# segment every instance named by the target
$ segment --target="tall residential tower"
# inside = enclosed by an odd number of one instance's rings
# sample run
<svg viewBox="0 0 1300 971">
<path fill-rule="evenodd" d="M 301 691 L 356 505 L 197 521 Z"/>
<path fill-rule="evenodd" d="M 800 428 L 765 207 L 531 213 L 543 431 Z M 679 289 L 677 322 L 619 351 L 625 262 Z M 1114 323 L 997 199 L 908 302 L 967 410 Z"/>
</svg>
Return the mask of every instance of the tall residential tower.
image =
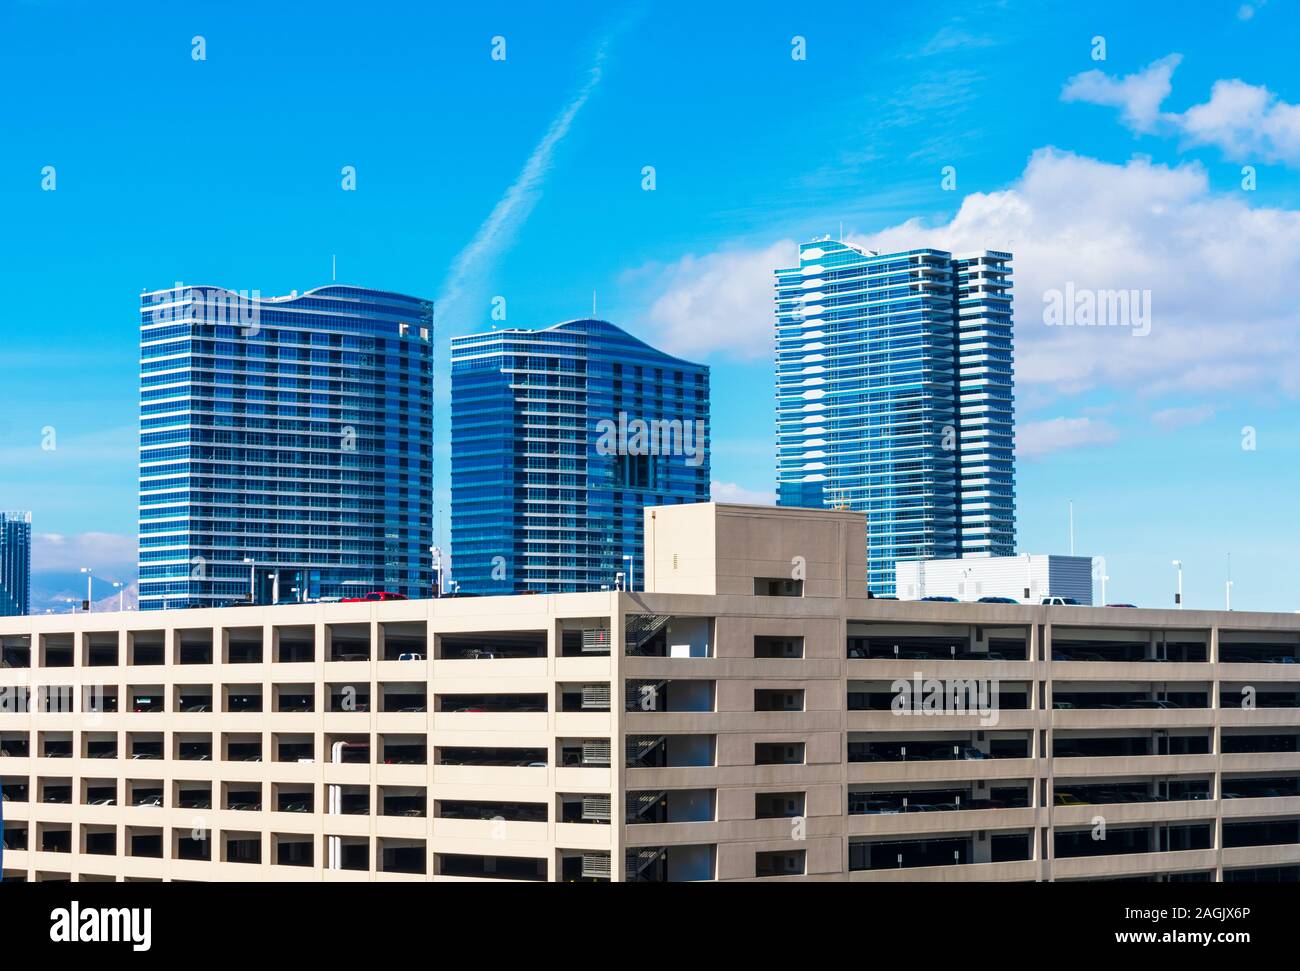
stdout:
<svg viewBox="0 0 1300 971">
<path fill-rule="evenodd" d="M 826 238 L 801 245 L 798 266 L 776 271 L 776 351 L 779 502 L 784 505 L 823 506 L 863 511 L 868 517 L 868 587 L 878 595 L 895 593 L 894 562 L 912 559 L 1012 555 L 1015 549 L 1012 340 L 1010 253 L 991 251 L 959 256 L 929 248 L 883 255 Z"/>
<path fill-rule="evenodd" d="M 149 609 L 339 597 L 386 590 L 410 596 L 428 596 L 431 581 L 432 431 L 432 307 L 420 298 L 355 287 L 334 285 L 266 300 L 214 287 L 183 287 L 144 293 L 141 298 L 140 608 Z"/>
<path fill-rule="evenodd" d="M 615 588 L 621 571 L 632 586 L 642 577 L 642 509 L 647 506 L 708 500 L 709 369 L 659 352 L 608 322 L 583 318 L 536 331 L 511 329 L 452 338 L 452 577 L 461 592 L 483 594 L 576 592 Z"/>
<path fill-rule="evenodd" d="M 30 613 L 31 534 L 31 512 L 0 512 L 0 616 L 22 616 Z"/>
</svg>

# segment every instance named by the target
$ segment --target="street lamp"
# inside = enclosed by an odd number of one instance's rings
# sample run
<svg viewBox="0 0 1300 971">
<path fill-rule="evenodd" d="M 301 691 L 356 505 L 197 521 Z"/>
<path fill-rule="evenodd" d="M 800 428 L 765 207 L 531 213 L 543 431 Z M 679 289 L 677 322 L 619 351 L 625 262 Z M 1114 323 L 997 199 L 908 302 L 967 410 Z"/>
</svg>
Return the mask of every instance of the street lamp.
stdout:
<svg viewBox="0 0 1300 971">
<path fill-rule="evenodd" d="M 83 567 L 80 572 L 86 574 L 87 580 L 87 591 L 86 598 L 83 602 L 83 608 L 84 612 L 90 612 L 91 606 L 91 601 L 92 569 Z"/>
<path fill-rule="evenodd" d="M 1101 605 L 1105 605 L 1107 601 L 1106 594 L 1106 582 L 1110 579 L 1106 574 L 1106 564 L 1105 557 L 1101 556 L 1093 557 L 1093 568 L 1097 571 L 1101 586 Z"/>
<path fill-rule="evenodd" d="M 1183 574 L 1183 564 L 1181 560 L 1173 560 L 1172 565 L 1177 569 L 1177 588 L 1175 598 L 1175 604 L 1178 609 L 1182 609 Z"/>
<path fill-rule="evenodd" d="M 1231 611 L 1231 594 L 1234 583 L 1235 582 L 1230 579 L 1226 581 L 1225 590 L 1225 606 L 1226 610 Z"/>
<path fill-rule="evenodd" d="M 621 558 L 628 563 L 627 578 L 627 588 L 629 591 L 634 590 L 634 558 L 630 555 L 625 555 Z"/>
<path fill-rule="evenodd" d="M 114 581 L 112 585 L 119 590 L 119 612 L 124 612 L 124 598 L 125 586 L 124 582 L 118 581 Z"/>
</svg>

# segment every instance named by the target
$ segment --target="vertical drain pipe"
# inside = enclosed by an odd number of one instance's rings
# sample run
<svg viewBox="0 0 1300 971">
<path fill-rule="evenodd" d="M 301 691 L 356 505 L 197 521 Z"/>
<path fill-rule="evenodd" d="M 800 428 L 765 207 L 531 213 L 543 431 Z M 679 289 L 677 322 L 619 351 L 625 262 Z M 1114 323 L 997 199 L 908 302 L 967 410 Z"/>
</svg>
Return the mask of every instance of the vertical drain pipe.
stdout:
<svg viewBox="0 0 1300 971">
<path fill-rule="evenodd" d="M 328 836 L 328 870 L 341 870 L 341 836 Z M 330 783 L 328 787 L 328 803 L 327 814 L 332 815 L 341 814 L 341 785 Z M 347 743 L 339 740 L 332 745 L 331 758 L 331 764 L 337 765 L 341 763 L 342 752 Z"/>
</svg>

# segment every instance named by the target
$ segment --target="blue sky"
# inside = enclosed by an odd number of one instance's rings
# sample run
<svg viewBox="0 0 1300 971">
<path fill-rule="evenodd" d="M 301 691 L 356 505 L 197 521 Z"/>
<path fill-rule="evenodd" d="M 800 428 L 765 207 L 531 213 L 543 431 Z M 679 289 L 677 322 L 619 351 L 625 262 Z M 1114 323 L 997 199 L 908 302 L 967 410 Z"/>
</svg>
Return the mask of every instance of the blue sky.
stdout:
<svg viewBox="0 0 1300 971">
<path fill-rule="evenodd" d="M 438 298 L 438 341 L 487 325 L 490 298 L 505 296 L 509 326 L 541 326 L 588 313 L 596 290 L 599 314 L 668 349 L 712 364 L 716 496 L 759 499 L 773 491 L 770 270 L 793 261 L 795 242 L 830 232 L 871 246 L 1007 247 L 1017 254 L 1019 541 L 1030 552 L 1065 551 L 1067 500 L 1074 499 L 1078 551 L 1107 556 L 1108 599 L 1167 604 L 1176 556 L 1184 561 L 1189 604 L 1220 607 L 1231 552 L 1235 608 L 1300 610 L 1295 561 L 1300 337 L 1295 296 L 1300 258 L 1300 96 L 1292 46 L 1300 18 L 1293 3 L 1015 3 L 798 6 L 787 3 L 345 4 L 137 3 L 130 6 L 33 0 L 0 4 L 0 82 L 5 138 L 0 158 L 0 255 L 7 297 L 0 309 L 0 506 L 34 510 L 38 568 L 57 572 L 90 561 L 107 577 L 130 573 L 135 532 L 137 293 L 183 280 L 275 294 L 326 284 L 336 255 L 339 280 Z M 1050 328 L 1042 322 L 1043 293 L 1066 284 L 1150 291 L 1153 328 L 1141 339 L 1121 328 Z M 41 191 L 42 167 L 55 166 L 56 191 Z M 345 165 L 356 166 L 357 191 L 340 188 Z M 806 60 L 791 58 L 793 37 L 806 38 Z M 505 37 L 505 60 L 492 60 L 492 37 Z M 205 38 L 206 61 L 191 58 L 194 36 Z M 43 429 L 54 428 L 57 449 L 41 450 Z M 655 190 L 643 190 L 643 166 L 655 167 Z M 956 189 L 942 188 L 944 167 L 955 169 Z"/>
</svg>

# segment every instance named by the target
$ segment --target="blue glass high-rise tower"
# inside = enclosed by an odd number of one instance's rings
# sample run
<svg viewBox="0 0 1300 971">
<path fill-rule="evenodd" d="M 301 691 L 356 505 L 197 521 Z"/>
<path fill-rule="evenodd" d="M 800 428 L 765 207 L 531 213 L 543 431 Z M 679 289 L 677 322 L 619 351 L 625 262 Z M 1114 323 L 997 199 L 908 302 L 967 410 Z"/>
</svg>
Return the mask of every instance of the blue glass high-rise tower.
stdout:
<svg viewBox="0 0 1300 971">
<path fill-rule="evenodd" d="M 0 512 L 0 616 L 24 616 L 30 613 L 31 539 L 31 512 Z"/>
<path fill-rule="evenodd" d="M 1012 555 L 1015 550 L 1011 253 L 992 251 L 957 256 L 930 248 L 882 255 L 826 239 L 801 244 L 798 266 L 776 270 L 777 479 L 780 504 L 840 507 L 865 512 L 868 520 L 868 588 L 878 594 L 894 594 L 894 562 L 921 558 Z"/>
<path fill-rule="evenodd" d="M 631 571 L 634 585 L 643 577 L 642 509 L 648 505 L 708 501 L 709 368 L 664 354 L 608 322 L 583 318 L 539 330 L 510 329 L 452 338 L 452 578 L 461 593 L 573 592 L 615 587 L 617 573 Z"/>
<path fill-rule="evenodd" d="M 139 598 L 141 609 L 278 601 L 354 596 L 382 589 L 410 596 L 429 596 L 432 492 L 432 308 L 428 300 L 351 286 L 331 285 L 289 296 L 264 299 L 214 287 L 177 287 L 141 295 L 141 408 Z"/>
</svg>

